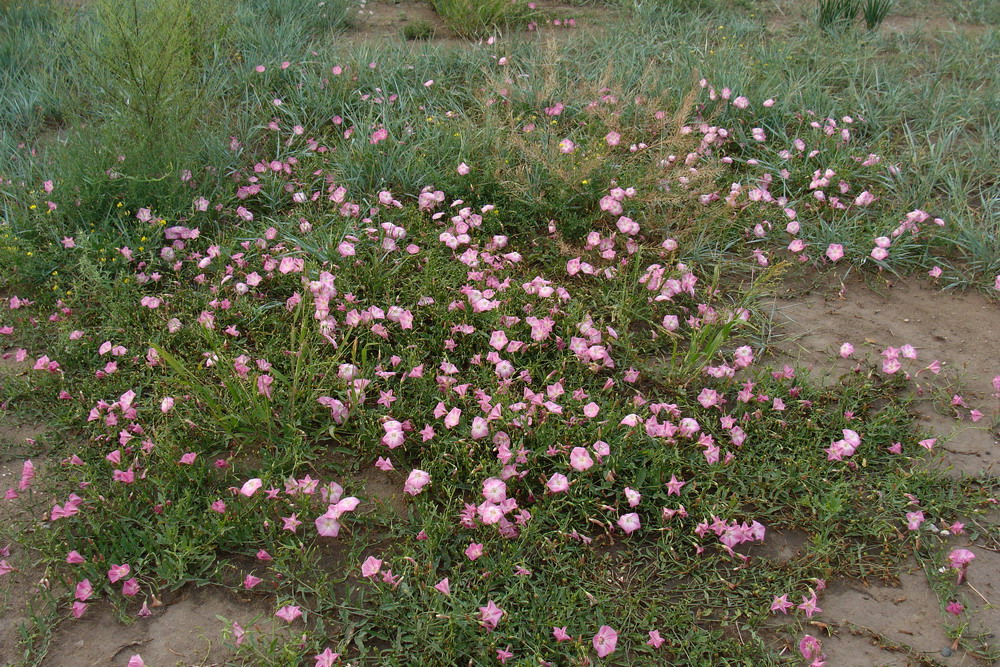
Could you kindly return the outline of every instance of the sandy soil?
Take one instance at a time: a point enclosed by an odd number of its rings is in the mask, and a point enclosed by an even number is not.
[[[941,462],[955,474],[975,475],[1000,471],[997,433],[989,427],[1000,410],[1000,401],[992,396],[991,378],[1000,373],[1000,360],[995,356],[1000,335],[1000,305],[978,294],[943,292],[927,282],[910,279],[876,284],[876,290],[855,279],[832,273],[791,281],[773,302],[774,363],[792,363],[809,369],[812,375],[830,382],[853,369],[858,361],[842,359],[836,354],[843,342],[852,342],[857,356],[875,359],[886,346],[914,345],[920,354],[911,373],[937,359],[944,365],[939,377],[923,372],[918,382],[929,390],[932,383],[940,387],[941,402],[927,398],[917,402],[921,426],[937,435],[944,456]],[[982,665],[987,663],[959,650],[948,656],[953,646],[944,629],[945,615],[923,572],[913,565],[899,577],[898,586],[850,581],[834,581],[820,599],[823,610],[811,632],[822,640],[831,665],[848,666],[941,664],[946,665]],[[963,541],[954,542],[976,553],[976,572],[970,572],[969,582],[979,593],[964,591],[972,620],[966,638],[982,634],[986,644],[997,645],[995,633],[1000,632],[1000,610],[992,605],[1000,603],[1000,558],[995,545]],[[976,425],[967,419],[969,409],[961,409],[962,421],[948,404],[955,393],[987,415]],[[786,549],[794,549],[795,540],[782,538]]]
[[[997,431],[991,429],[992,418],[998,414],[998,400],[993,397],[992,378],[1000,373],[1000,360],[996,354],[1000,333],[1000,306],[975,293],[943,292],[927,283],[911,280],[883,283],[873,290],[854,277],[845,282],[834,272],[789,285],[786,290],[795,297],[789,300],[775,299],[773,306],[776,360],[796,362],[812,370],[813,375],[832,380],[856,366],[856,359],[844,360],[836,356],[842,342],[854,344],[856,357],[876,358],[888,346],[914,345],[920,355],[910,368],[912,374],[937,359],[943,366],[939,376],[923,371],[916,382],[926,389],[925,398],[918,402],[922,427],[940,438],[938,447],[946,451],[945,462],[957,472],[971,474],[1000,472],[1000,450]],[[970,407],[954,409],[948,403],[958,393]],[[977,408],[987,416],[975,424],[968,417],[971,408]]]

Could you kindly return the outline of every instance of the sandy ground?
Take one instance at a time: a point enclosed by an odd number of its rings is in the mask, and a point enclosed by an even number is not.
[[[921,427],[937,435],[944,456],[941,462],[953,474],[998,473],[1000,449],[996,432],[989,427],[1000,410],[1000,402],[993,395],[991,379],[1000,373],[1000,361],[995,354],[1000,337],[1000,305],[978,294],[943,292],[925,281],[911,279],[876,283],[874,289],[855,278],[830,273],[790,282],[772,303],[774,363],[789,363],[807,368],[813,376],[830,382],[853,369],[858,361],[842,359],[836,354],[844,341],[856,346],[855,357],[874,359],[888,346],[913,345],[919,352],[911,373],[938,359],[944,368],[938,377],[924,371],[916,381],[927,389],[928,397],[917,402]],[[896,586],[837,580],[820,598],[823,612],[813,618],[828,628],[817,625],[810,630],[821,638],[831,666],[980,665],[989,664],[959,650],[951,653],[952,642],[944,631],[945,615],[923,572],[914,563],[900,577]],[[986,643],[996,646],[1000,629],[1000,603],[1000,545],[957,539],[954,545],[970,548],[977,557],[968,581],[979,594],[965,590],[972,618],[967,636],[982,635]],[[969,406],[956,412],[949,404],[953,394],[960,394]],[[987,415],[976,425],[967,418],[972,407]],[[891,650],[894,643],[909,650]],[[930,391],[931,383],[943,389]]]

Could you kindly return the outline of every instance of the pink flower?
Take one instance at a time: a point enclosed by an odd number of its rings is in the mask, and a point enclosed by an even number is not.
[[[130,657],[126,667],[145,667],[145,663],[139,654],[135,654]]]
[[[958,583],[962,582],[965,576],[966,571],[969,565],[976,557],[974,553],[967,549],[962,548],[958,548],[951,551],[948,557],[950,567],[959,572]]]
[[[465,163],[461,162],[456,169],[457,173],[460,175],[468,175],[472,169]]]
[[[328,505],[327,511],[316,519],[314,523],[320,536],[327,537],[337,537],[339,534],[340,527],[339,519],[345,513],[355,510],[360,503],[358,499],[354,497],[347,497],[333,504]]]
[[[133,577],[128,580],[124,582],[122,589],[122,594],[129,597],[135,596],[139,592],[140,588],[137,579]]]
[[[612,131],[605,136],[605,140],[608,145],[612,147],[619,145],[621,138],[620,133]]]
[[[505,611],[499,607],[490,599],[485,607],[479,607],[481,618],[481,624],[489,631],[494,630],[497,626],[505,613]]]
[[[252,478],[243,484],[240,490],[240,494],[249,497],[253,496],[262,486],[262,480],[259,478]]]
[[[960,603],[956,601],[950,601],[946,607],[946,611],[952,614],[957,616],[961,614],[964,610],[964,606]]]
[[[572,640],[572,637],[568,634],[566,626],[561,627],[557,627],[553,626],[553,635],[557,642],[570,641]]]
[[[617,524],[626,534],[630,534],[638,530],[641,526],[639,515],[636,513],[629,513],[622,516],[618,519]]]
[[[791,609],[794,605],[787,599],[789,595],[785,594],[780,596],[774,596],[770,609],[771,612],[780,612],[787,615],[789,609]]]
[[[818,607],[816,593],[812,591],[810,597],[803,596],[803,601],[797,608],[805,612],[808,619],[815,613],[821,613],[822,609]]]
[[[247,574],[245,578],[243,583],[244,587],[248,590],[252,589],[262,582],[263,580],[251,574]]]
[[[616,631],[607,625],[602,625],[593,638],[592,642],[595,650],[599,657],[603,658],[615,651],[618,639],[618,635]]]
[[[473,542],[468,546],[464,552],[470,561],[474,561],[483,555],[484,551],[483,544],[475,543]]]
[[[554,473],[545,484],[551,493],[559,493],[567,491],[569,487],[569,483],[567,478],[565,475],[558,473]]]
[[[183,454],[178,463],[182,465],[192,465],[197,457],[197,453],[193,452],[190,452]]]
[[[844,252],[842,244],[830,244],[827,249],[825,254],[829,258],[831,262],[836,262],[840,259],[844,257]]]
[[[870,204],[874,202],[875,198],[869,191],[865,190],[856,197],[854,201],[854,205],[861,207],[869,206]]]
[[[667,490],[669,495],[675,495],[679,496],[681,490],[686,483],[677,479],[675,475],[672,474],[670,481],[666,483]]]
[[[314,667],[333,667],[334,662],[340,658],[340,654],[332,652],[328,646],[323,652],[314,656],[315,663]]]
[[[799,642],[799,650],[804,659],[809,660],[819,659],[821,655],[821,641],[810,635],[804,635]]]
[[[574,152],[576,146],[574,142],[568,138],[565,138],[560,141],[558,145],[560,153],[567,154]]]
[[[577,471],[582,472],[592,467],[594,463],[588,451],[582,447],[574,447],[570,454],[570,466]]]
[[[450,583],[448,578],[444,578],[434,585],[434,588],[446,596],[450,596]]]
[[[93,589],[89,579],[85,579],[77,584],[75,591],[75,598],[80,601],[85,601],[92,595]]]
[[[379,572],[382,565],[382,561],[371,556],[370,556],[362,563],[361,570],[362,575],[366,578],[374,578]]]
[[[287,605],[280,608],[275,615],[285,621],[290,623],[301,616],[302,612],[300,607],[296,605]]]
[[[854,352],[854,348],[852,344],[848,342],[846,342],[841,345],[839,353],[842,358],[846,359],[852,356]]]
[[[649,639],[646,643],[648,645],[658,649],[665,641],[657,630],[652,630],[648,632]]]
[[[418,495],[423,489],[426,486],[430,483],[431,479],[429,473],[418,469],[414,469],[410,473],[404,485],[404,492],[412,496]]]
[[[108,577],[111,583],[114,583],[126,576],[130,573],[130,567],[128,564],[116,565],[113,564],[108,572]]]

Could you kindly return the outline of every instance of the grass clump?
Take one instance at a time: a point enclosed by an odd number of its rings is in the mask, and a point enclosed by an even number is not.
[[[426,40],[432,38],[435,33],[434,25],[429,21],[422,19],[417,20],[409,21],[402,27],[402,34],[404,38],[409,41]]]
[[[433,8],[445,23],[448,28],[460,36],[472,39],[478,39],[513,28],[525,25],[538,15],[536,11],[529,7],[529,3],[523,0],[430,0]]]

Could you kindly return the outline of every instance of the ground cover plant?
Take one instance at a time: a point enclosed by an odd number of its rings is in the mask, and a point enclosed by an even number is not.
[[[837,579],[891,579],[912,559],[929,572],[954,648],[988,661],[997,649],[969,623],[976,539],[995,539],[996,477],[949,475],[938,438],[918,427],[914,401],[940,389],[942,365],[909,339],[876,350],[850,339],[831,352],[853,366],[832,384],[767,356],[770,319],[764,300],[787,276],[846,269],[869,277],[919,274],[943,288],[1000,290],[996,169],[996,27],[927,40],[869,31],[831,31],[811,20],[776,36],[754,3],[579,3],[619,27],[588,32],[542,3],[431,3],[462,43],[415,42],[397,28],[386,41],[350,41],[359,6],[350,2],[102,0],[81,6],[4,3],[3,157],[0,163],[0,337],[5,365],[0,384],[5,415],[45,422],[46,434],[4,454],[17,468],[4,502],[17,509],[5,534],[0,583],[37,566],[44,581],[12,662],[41,663],[57,626],[81,622],[105,604],[130,623],[156,614],[164,595],[193,584],[236,590],[268,610],[254,624],[225,619],[231,662],[246,664],[441,664],[825,664],[821,615],[827,584]],[[989,397],[950,400],[958,418],[996,428],[1000,374]],[[795,557],[781,558],[768,546],[783,533],[804,536]],[[141,649],[120,659],[141,666]]]

